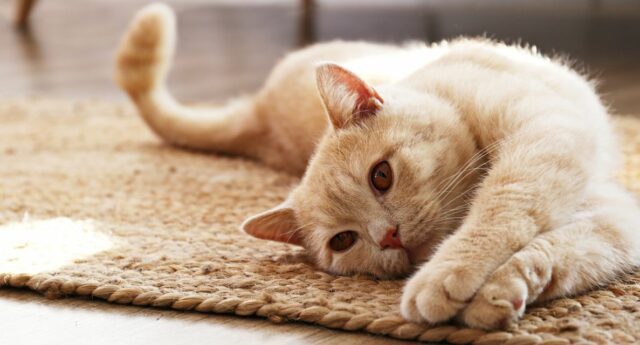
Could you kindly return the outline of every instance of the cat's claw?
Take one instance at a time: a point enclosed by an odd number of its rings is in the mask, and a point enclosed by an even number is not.
[[[515,321],[524,314],[528,293],[527,284],[518,276],[511,276],[503,275],[498,270],[480,290],[473,299],[471,303],[459,314],[458,319],[470,327],[486,329],[493,329],[506,328],[511,322]]]

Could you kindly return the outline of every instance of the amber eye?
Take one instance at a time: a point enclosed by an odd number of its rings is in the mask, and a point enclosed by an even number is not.
[[[357,239],[357,233],[353,231],[345,231],[338,234],[331,238],[329,242],[331,249],[337,252],[341,252],[346,250],[352,247],[356,243]]]
[[[378,191],[382,193],[386,192],[391,186],[393,181],[393,173],[390,165],[387,161],[383,161],[374,166],[370,174],[370,180],[373,187]]]

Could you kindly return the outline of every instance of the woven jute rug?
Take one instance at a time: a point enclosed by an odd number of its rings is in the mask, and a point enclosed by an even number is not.
[[[237,225],[247,216],[281,202],[297,179],[243,159],[184,151],[165,145],[152,135],[129,106],[95,101],[74,102],[42,99],[0,101],[0,287],[23,287],[35,290],[49,297],[88,296],[115,303],[264,317],[276,322],[300,321],[337,329],[373,333],[404,339],[461,344],[565,344],[569,343],[636,344],[640,342],[640,272],[622,278],[617,282],[582,296],[560,299],[545,305],[530,308],[522,320],[505,331],[491,333],[449,325],[430,326],[407,323],[399,316],[398,307],[403,281],[378,281],[365,276],[339,277],[314,269],[300,249],[281,244],[259,241],[240,232]],[[622,181],[636,192],[640,192],[640,119],[620,118],[616,122],[623,139],[627,166],[620,176]]]

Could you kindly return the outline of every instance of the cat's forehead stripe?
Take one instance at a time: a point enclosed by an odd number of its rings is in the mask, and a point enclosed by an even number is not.
[[[355,206],[352,200],[349,196],[350,193],[348,191],[341,183],[337,182],[332,184],[327,185],[323,192],[330,203],[322,203],[328,208],[330,208],[329,212],[333,213],[337,211],[347,212]]]

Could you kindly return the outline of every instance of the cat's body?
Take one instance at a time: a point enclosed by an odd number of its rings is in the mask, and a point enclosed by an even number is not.
[[[242,227],[256,237],[303,245],[316,256],[319,267],[341,274],[367,272],[381,277],[408,274],[415,265],[422,265],[405,287],[401,313],[410,320],[436,322],[456,317],[473,327],[496,328],[521,315],[528,303],[587,290],[640,263],[640,215],[634,199],[613,181],[619,158],[607,113],[590,84],[571,69],[526,49],[480,40],[462,40],[434,46],[415,45],[400,47],[348,41],[319,44],[291,54],[277,65],[259,93],[216,108],[191,108],[180,105],[169,95],[164,83],[174,45],[175,33],[172,13],[165,6],[153,5],[139,13],[121,47],[118,59],[118,80],[135,102],[144,119],[163,138],[177,145],[251,157],[281,170],[303,175],[302,182],[282,205],[248,220]]]

